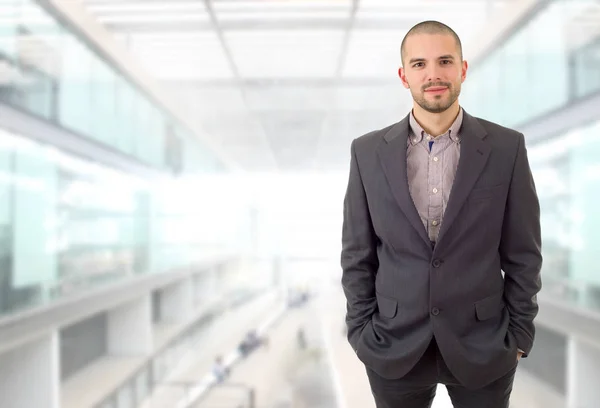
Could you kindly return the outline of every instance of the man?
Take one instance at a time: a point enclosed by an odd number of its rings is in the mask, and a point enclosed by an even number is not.
[[[541,245],[538,202],[522,134],[468,114],[457,101],[469,66],[463,60],[460,40],[454,31],[442,23],[427,21],[414,26],[406,35],[401,46],[402,65],[399,75],[404,87],[410,90],[414,101],[413,109],[403,120],[389,127],[366,134],[352,142],[349,180],[345,197],[342,239],[342,283],[347,301],[348,340],[365,366],[377,408],[423,408],[431,406],[437,383],[445,384],[456,408],[507,408],[518,359],[531,351],[534,338],[534,319],[538,310],[536,295],[540,289]]]

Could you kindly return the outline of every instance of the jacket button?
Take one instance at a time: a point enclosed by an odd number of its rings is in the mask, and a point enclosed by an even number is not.
[[[440,267],[442,262],[438,259],[434,259],[436,260],[433,260],[432,265],[436,268]]]
[[[439,313],[439,309],[437,307],[433,307],[431,311],[432,315],[437,316]]]

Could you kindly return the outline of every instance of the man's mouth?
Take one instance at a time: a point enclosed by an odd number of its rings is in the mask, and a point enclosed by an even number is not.
[[[425,90],[427,92],[439,92],[443,91],[447,89],[447,87],[430,87]]]

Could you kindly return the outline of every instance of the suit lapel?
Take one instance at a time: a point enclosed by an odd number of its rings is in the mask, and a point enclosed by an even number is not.
[[[460,137],[460,157],[455,178],[444,214],[440,231],[438,238],[439,243],[454,221],[474,185],[484,168],[489,156],[491,149],[490,145],[485,139],[487,132],[475,118],[469,115],[463,109],[463,123],[459,133]]]
[[[417,231],[429,247],[430,243],[429,238],[410,194],[407,175],[407,146],[409,130],[409,115],[407,117],[392,127],[384,137],[382,142],[378,145],[377,149],[383,170],[394,197],[400,207],[408,219],[410,223]]]

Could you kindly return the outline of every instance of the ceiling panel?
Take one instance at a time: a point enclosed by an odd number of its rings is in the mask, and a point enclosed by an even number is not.
[[[174,97],[187,109],[191,115],[197,116],[218,117],[219,114],[233,112],[246,112],[247,108],[242,91],[236,86],[216,86],[196,85],[194,81],[180,81],[173,81],[165,82],[164,85]]]
[[[213,6],[216,11],[221,11],[225,12],[230,11],[234,12],[243,11],[247,12],[256,11],[260,12],[269,11],[304,10],[318,10],[325,11],[329,10],[350,9],[354,0],[280,0],[260,1],[244,0],[240,1],[220,0],[213,0]]]
[[[384,27],[388,28],[394,25],[400,31],[404,32],[397,41],[397,46],[399,50],[401,41],[406,31],[419,22],[426,20],[437,20],[449,25],[460,37],[464,47],[470,42],[473,35],[479,33],[488,19],[497,11],[509,2],[515,0],[422,0],[400,1],[391,2],[386,0],[361,0],[356,16],[355,29],[365,28]]]
[[[352,9],[350,0],[332,1],[290,1],[273,0],[264,2],[250,1],[240,1],[236,2],[224,1],[214,1],[213,8],[219,26],[224,30],[286,30],[284,31],[315,29],[344,29],[349,23]]]
[[[217,35],[213,32],[193,33],[175,33],[151,34],[134,34],[130,36],[127,43],[131,52],[147,70],[155,75],[160,79],[178,79],[182,80],[211,78],[215,79],[232,78],[233,74]]]
[[[144,1],[122,1],[86,2],[89,11],[98,16],[116,14],[126,15],[129,14],[143,14],[173,12],[206,12],[205,2],[200,0],[194,1],[183,1],[172,0],[168,2]]]
[[[404,30],[353,30],[350,36],[348,49],[344,63],[342,73],[342,77],[380,77],[392,80],[397,78],[397,71],[400,64],[400,44],[408,29]]]
[[[246,92],[248,104],[256,111],[285,110],[306,111],[323,110],[327,110],[332,108],[334,93],[334,87],[330,86],[311,86],[291,85],[287,86],[277,85],[271,86],[255,86],[246,88]]]
[[[343,30],[324,30],[296,31],[292,32],[284,30],[254,31],[232,31],[224,32],[226,42],[231,50],[234,61],[238,68],[241,76],[247,78],[262,78],[266,77],[279,78],[299,77],[303,78],[330,77],[335,74],[344,34]]]
[[[321,11],[315,10],[304,11],[292,10],[275,11],[247,12],[242,11],[230,12],[224,12],[218,13],[218,18],[219,22],[226,22],[248,20],[269,21],[276,20],[280,21],[301,20],[339,19],[343,20],[350,17],[350,9],[342,9],[340,10]]]
[[[127,23],[136,24],[155,24],[166,25],[179,22],[184,23],[206,23],[210,21],[210,17],[204,12],[190,12],[181,11],[177,12],[170,12],[143,14],[110,14],[97,16],[98,21],[104,24],[119,24],[122,26]]]

